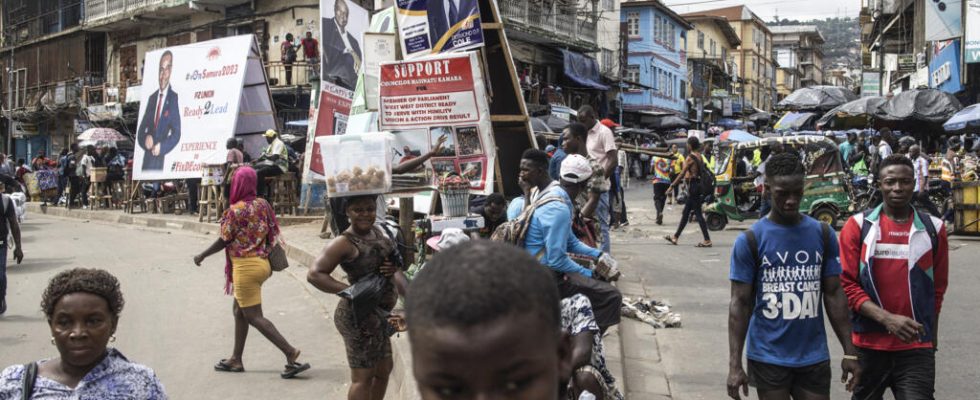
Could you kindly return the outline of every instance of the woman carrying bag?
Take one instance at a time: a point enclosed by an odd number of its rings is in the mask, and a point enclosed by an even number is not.
[[[385,228],[376,224],[376,195],[351,196],[346,203],[346,212],[350,220],[351,226],[325,247],[308,274],[308,281],[321,291],[334,294],[357,292],[358,286],[374,285],[379,279],[383,279],[381,293],[376,308],[379,312],[360,314],[356,305],[356,296],[354,301],[342,296],[335,312],[334,321],[345,343],[352,381],[348,394],[349,399],[383,400],[393,365],[389,335],[393,332],[385,315],[394,308],[397,298],[396,290],[404,296],[407,279],[397,265],[399,258],[398,247],[392,234]],[[351,286],[334,278],[330,275],[339,265],[347,275]]]
[[[280,233],[273,208],[266,200],[256,197],[257,175],[251,167],[243,166],[236,171],[232,181],[230,195],[230,206],[221,221],[220,236],[208,249],[193,258],[198,267],[205,258],[222,250],[226,253],[225,273],[226,277],[225,293],[234,293],[235,340],[232,357],[221,360],[214,366],[215,370],[225,372],[244,372],[242,357],[249,325],[257,329],[286,355],[286,365],[280,376],[286,380],[310,368],[309,364],[297,362],[301,351],[290,345],[271,322],[262,315],[261,285],[273,274],[269,256],[281,250],[276,249]]]

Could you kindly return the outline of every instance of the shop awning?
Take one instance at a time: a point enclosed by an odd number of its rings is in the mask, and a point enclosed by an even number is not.
[[[562,49],[564,65],[564,73],[567,78],[576,84],[584,87],[599,90],[608,90],[609,86],[600,83],[601,79],[600,77],[598,64],[595,59],[580,53]]]

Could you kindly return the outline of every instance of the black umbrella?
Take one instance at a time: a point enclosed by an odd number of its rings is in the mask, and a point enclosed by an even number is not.
[[[849,128],[861,128],[867,125],[867,118],[875,115],[880,108],[888,99],[878,96],[872,96],[870,97],[863,97],[838,106],[824,114],[817,122],[817,126],[823,126],[830,124],[836,128],[844,129]]]
[[[875,114],[876,117],[886,121],[898,121],[905,122],[918,121],[941,124],[949,119],[963,108],[960,102],[951,94],[935,89],[917,89],[900,93],[894,96],[882,105]]]
[[[813,87],[802,88],[795,91],[777,104],[777,108],[782,109],[806,111],[824,111],[829,110],[858,98],[853,92],[846,88],[835,86],[811,86]]]
[[[553,133],[553,132],[545,120],[548,117],[532,117],[530,122],[531,122],[532,131],[535,132]]]
[[[662,130],[666,130],[684,128],[689,128],[691,125],[691,123],[685,119],[674,115],[668,115],[660,118],[654,121],[651,125],[652,128]]]
[[[773,115],[771,113],[765,112],[758,112],[753,114],[748,117],[749,120],[755,122],[765,121],[769,121],[773,119]]]

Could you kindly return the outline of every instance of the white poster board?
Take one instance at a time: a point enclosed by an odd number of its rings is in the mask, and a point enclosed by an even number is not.
[[[966,0],[965,22],[964,43],[964,63],[976,63],[980,62],[980,0]]]
[[[431,158],[431,166],[434,178],[451,171],[470,179],[471,192],[477,194],[491,194],[493,189],[496,155],[496,148],[490,120],[489,107],[485,84],[477,52],[466,52],[441,55],[423,59],[381,64],[381,75],[379,125],[382,130],[390,131],[395,137],[397,149],[408,147],[413,156],[424,154],[442,137],[447,138],[442,151]]]
[[[484,40],[478,0],[397,0],[398,16],[398,23],[404,57],[408,59],[434,54],[466,50],[484,46]]]
[[[265,74],[253,35],[242,35],[157,50],[147,53],[138,119],[133,170],[135,180],[154,180],[200,178],[203,164],[224,163],[227,153],[225,142],[235,135],[248,135],[275,128],[275,120]],[[254,153],[261,144],[257,135],[246,136],[246,151]]]

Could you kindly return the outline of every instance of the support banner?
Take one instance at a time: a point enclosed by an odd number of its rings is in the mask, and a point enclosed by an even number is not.
[[[471,194],[490,194],[493,190],[496,154],[485,84],[476,52],[468,52],[439,56],[420,60],[385,63],[381,65],[380,109],[379,124],[382,130],[390,131],[395,137],[395,148],[400,155],[396,163],[427,153],[443,137],[443,149],[431,159],[431,171],[419,171],[435,178],[430,184],[436,184],[439,177],[448,172],[458,173],[470,182]]]

